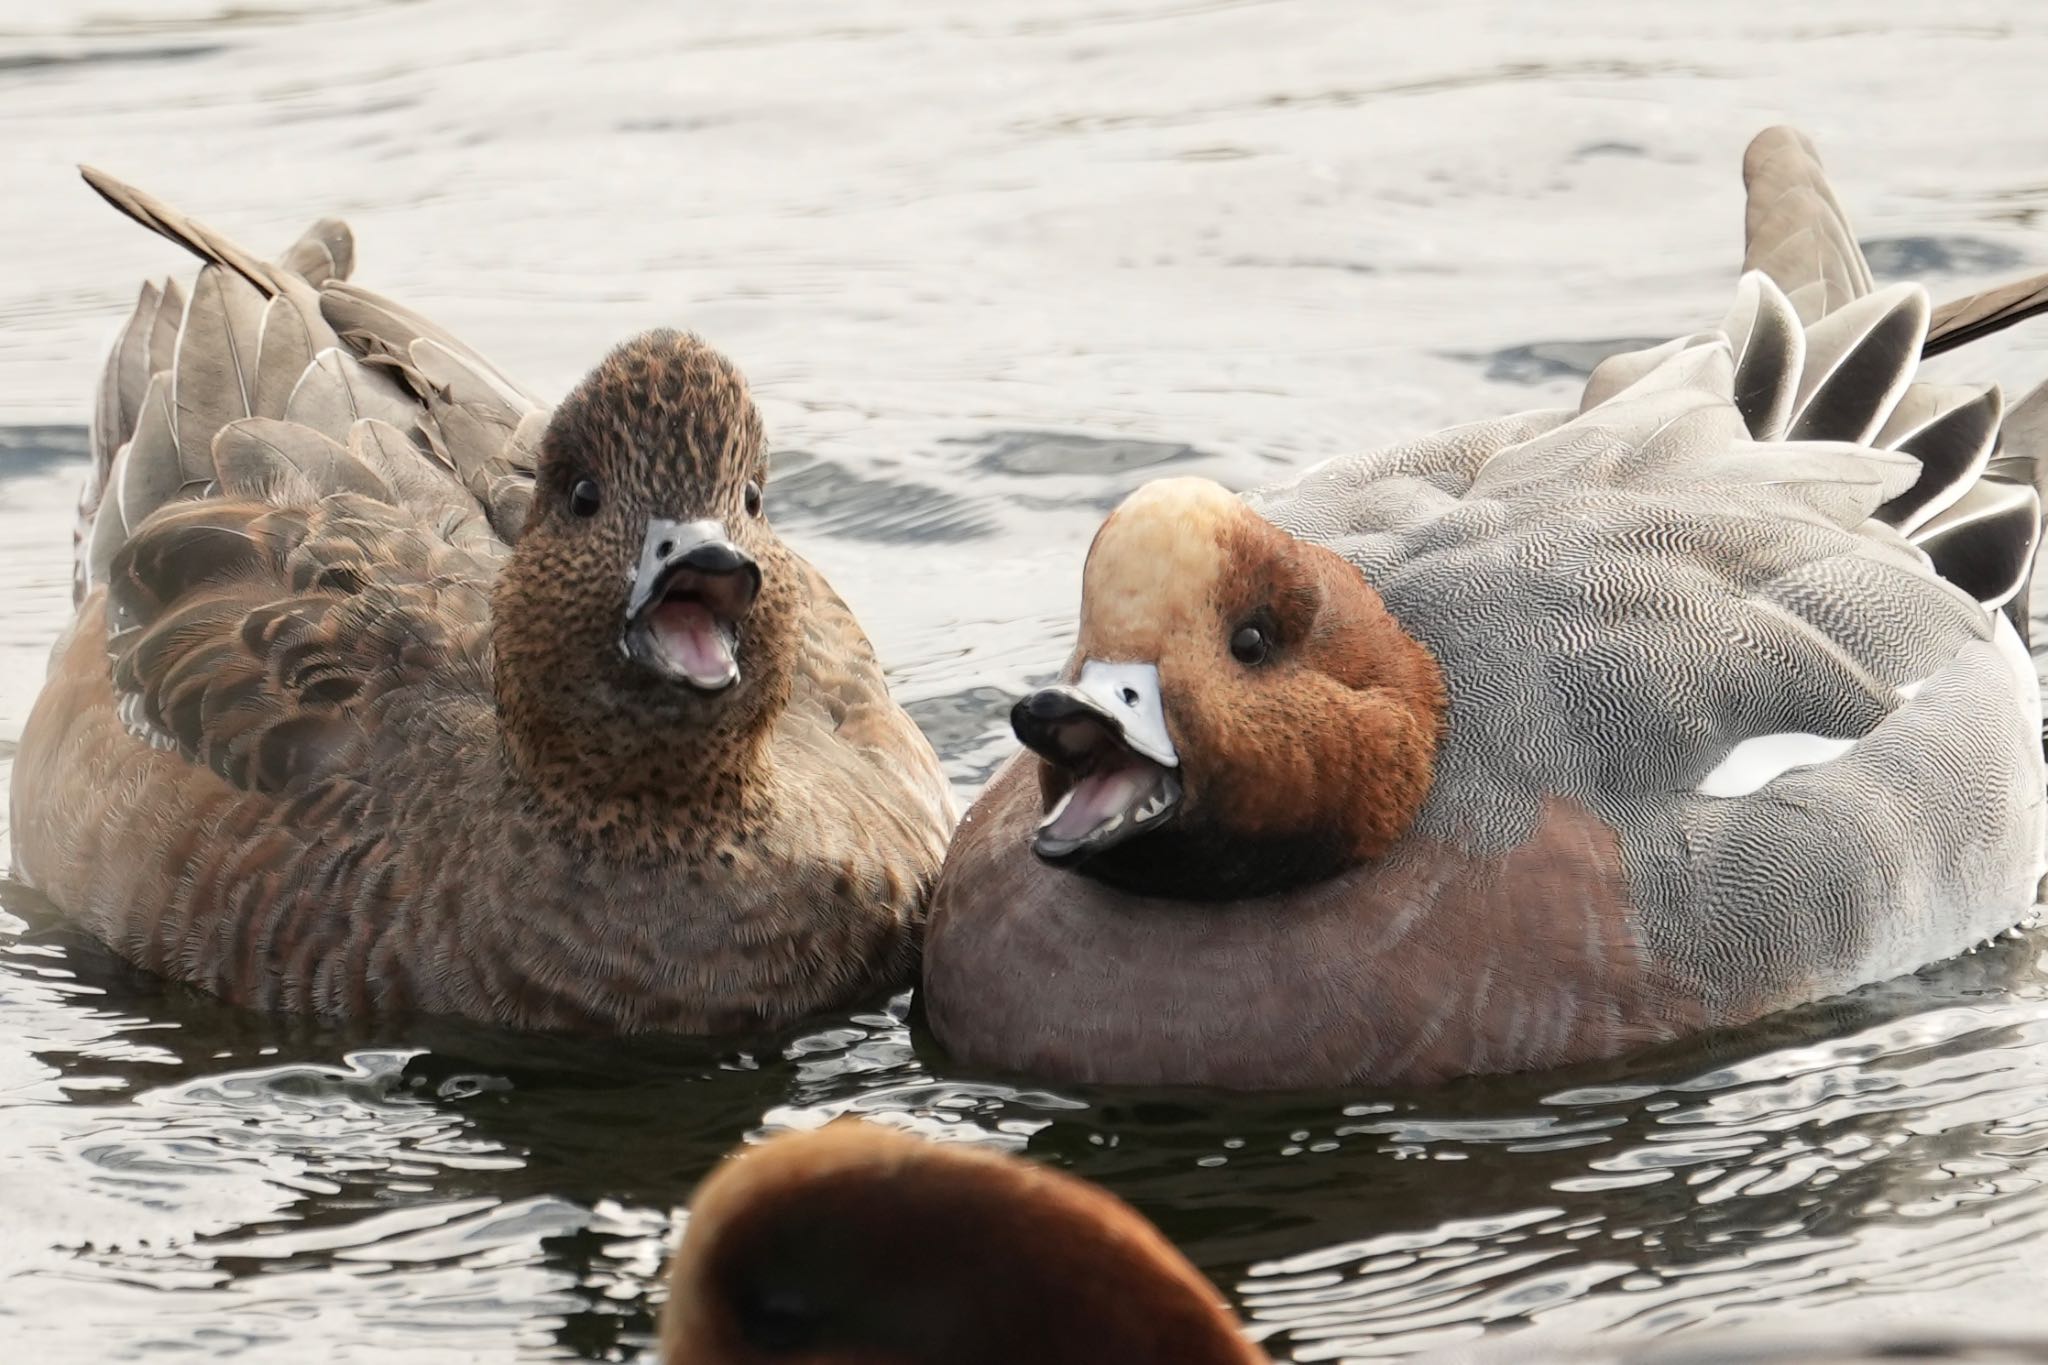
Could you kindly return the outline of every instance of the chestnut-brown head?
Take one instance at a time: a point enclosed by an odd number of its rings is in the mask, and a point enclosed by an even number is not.
[[[1095,1186],[1035,1165],[953,1144],[932,1144],[855,1121],[841,1121],[816,1132],[778,1137],[727,1162],[699,1188],[673,1265],[662,1327],[663,1357],[673,1365],[1023,1365],[1253,1365],[1266,1359],[1239,1335],[1213,1288],[1139,1214]]]
[[[1133,892],[1183,899],[1238,899],[1316,880],[1384,854],[1408,830],[1429,790],[1445,702],[1441,673],[1425,648],[1403,630],[1359,572],[1334,553],[1285,534],[1210,480],[1179,478],[1146,484],[1115,510],[1095,537],[1086,563],[1077,647],[1062,682],[1024,697],[1012,711],[1016,734],[1039,755],[1046,816],[1033,845],[1041,857]]]
[[[696,337],[665,330],[648,333],[615,349],[556,409],[543,437],[532,509],[493,599],[493,637],[508,735],[530,765],[560,776],[601,750],[587,777],[630,776],[630,747],[656,742],[670,754],[693,746],[729,758],[762,738],[788,695],[800,628],[801,586],[795,561],[763,518],[767,466],[761,422],[741,376],[724,357]]]

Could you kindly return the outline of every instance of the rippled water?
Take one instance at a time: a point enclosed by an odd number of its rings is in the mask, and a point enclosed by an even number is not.
[[[857,607],[966,796],[1007,750],[1007,702],[1063,658],[1086,537],[1121,492],[1167,469],[1248,485],[1304,462],[1451,422],[1562,400],[1606,348],[1718,317],[1739,249],[1739,149],[1759,125],[1789,116],[1815,133],[1881,275],[1924,274],[1940,295],[2048,262],[2048,134],[2036,116],[2048,12],[2013,3],[1442,5],[1095,0],[560,6],[551,17],[477,0],[340,7],[288,0],[84,0],[64,6],[0,4],[0,241],[0,762],[10,755],[68,603],[68,537],[91,381],[138,278],[188,264],[102,208],[71,176],[73,161],[100,163],[266,249],[329,210],[356,224],[364,279],[440,317],[541,391],[559,391],[610,342],[655,322],[700,329],[751,373],[779,451],[772,513]],[[1132,1198],[1225,1287],[1275,1353],[1301,1360],[1375,1358],[1512,1329],[1651,1332],[1746,1318],[2043,1325],[2039,1269],[2048,1244],[2048,982],[2038,936],[1757,1029],[1586,1072],[1391,1092],[1251,1098],[1041,1089],[952,1067],[895,1007],[741,1047],[572,1045],[430,1023],[369,1033],[243,1014],[136,977],[13,891],[0,918],[0,1336],[29,1361],[190,1355],[411,1361],[629,1357],[648,1343],[661,1260],[696,1178],[739,1138],[852,1111],[1061,1163]],[[2018,388],[2048,370],[2041,327],[1943,363]]]

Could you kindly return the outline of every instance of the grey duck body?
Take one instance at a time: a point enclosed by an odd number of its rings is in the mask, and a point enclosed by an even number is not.
[[[1034,858],[1034,829],[1058,816],[1059,765],[1039,742],[1004,769],[962,821],[936,891],[924,962],[925,1004],[938,1040],[960,1058],[1055,1079],[1266,1087],[1416,1083],[1597,1059],[1838,993],[1952,956],[2033,918],[2048,832],[2039,681],[2025,642],[2027,590],[2040,531],[2039,441],[2048,386],[2007,411],[1996,389],[1919,382],[1921,352],[2040,311],[2038,280],[1933,312],[1917,285],[1877,291],[1807,139],[1773,128],[1749,148],[1746,265],[1732,309],[1714,328],[1602,362],[1575,409],[1517,414],[1324,464],[1245,498],[1216,555],[1278,529],[1298,560],[1334,551],[1371,590],[1354,623],[1384,633],[1384,617],[1435,660],[1445,701],[1424,798],[1392,847],[1340,871],[1267,894],[1188,899]],[[1337,652],[1333,622],[1267,670],[1230,661],[1243,584],[1290,562],[1280,553],[1216,571],[1217,588],[1160,589],[1158,653],[1083,653],[1129,610],[1084,594],[1081,641],[1062,684],[1071,695],[1081,666],[1159,669],[1156,700],[1190,794],[1219,761],[1201,742],[1259,715],[1273,782],[1325,782],[1356,747],[1317,714],[1263,702]],[[1210,845],[1243,828],[1271,842],[1267,794],[1234,750],[1236,783],[1203,797]],[[1064,723],[1114,735],[1122,724],[1108,703]],[[1117,857],[1163,836],[1107,824]],[[1207,674],[1186,665],[1191,631],[1209,631]]]

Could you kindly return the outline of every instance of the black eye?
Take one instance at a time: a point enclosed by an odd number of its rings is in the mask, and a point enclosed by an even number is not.
[[[1248,623],[1236,629],[1230,640],[1230,649],[1234,659],[1247,666],[1254,666],[1265,661],[1269,654],[1271,646],[1267,634],[1260,626]]]
[[[744,488],[744,501],[745,509],[750,516],[758,517],[762,514],[763,492],[759,481],[749,481]]]
[[[601,493],[596,480],[583,478],[576,481],[570,492],[569,505],[572,514],[581,518],[587,518],[595,515],[601,506]]]

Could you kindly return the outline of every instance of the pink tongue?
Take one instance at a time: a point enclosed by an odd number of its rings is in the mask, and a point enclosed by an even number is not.
[[[1149,764],[1133,763],[1094,773],[1075,781],[1069,798],[1046,830],[1056,838],[1070,840],[1081,838],[1119,814],[1131,812],[1157,785],[1157,772]]]
[[[652,637],[665,660],[695,685],[709,689],[723,688],[736,679],[738,670],[728,635],[706,607],[692,600],[666,601],[655,608],[649,620]]]

